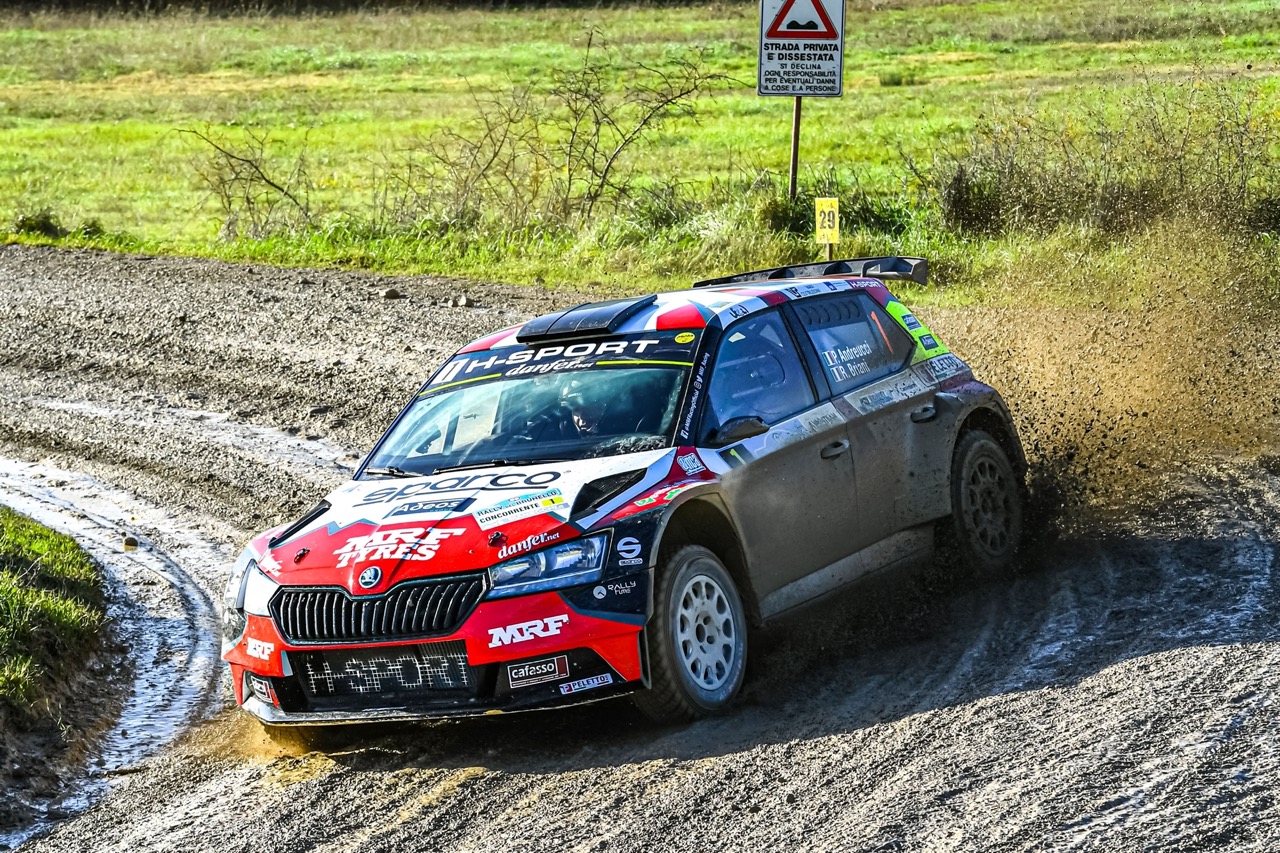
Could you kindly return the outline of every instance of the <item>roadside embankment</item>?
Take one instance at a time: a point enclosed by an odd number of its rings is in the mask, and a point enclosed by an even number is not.
[[[84,761],[87,745],[114,714],[115,706],[101,686],[109,670],[113,669],[102,570],[72,539],[48,529],[0,505],[0,792],[0,830],[28,820],[35,800],[55,794],[62,768]]]

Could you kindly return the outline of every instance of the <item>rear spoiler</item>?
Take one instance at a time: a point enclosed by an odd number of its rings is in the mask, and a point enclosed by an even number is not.
[[[855,277],[871,277],[883,280],[909,280],[925,286],[928,282],[928,261],[924,258],[890,256],[886,257],[846,259],[799,265],[788,266],[742,273],[694,282],[693,287],[697,288],[759,281],[846,276]]]

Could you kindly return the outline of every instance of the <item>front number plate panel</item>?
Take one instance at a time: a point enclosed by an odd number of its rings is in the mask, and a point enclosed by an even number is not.
[[[467,662],[464,642],[446,642],[367,649],[349,649],[289,653],[305,692],[315,699],[382,695],[387,696],[428,695],[442,691],[470,690],[474,685],[473,673]]]

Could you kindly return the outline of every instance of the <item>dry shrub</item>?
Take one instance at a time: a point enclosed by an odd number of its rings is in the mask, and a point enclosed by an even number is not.
[[[211,129],[202,130],[186,129],[179,131],[204,143],[204,154],[196,159],[195,170],[200,181],[218,202],[223,215],[223,223],[220,234],[223,239],[232,240],[242,236],[252,239],[261,239],[282,234],[295,234],[309,228],[316,219],[310,200],[312,184],[308,171],[307,144],[304,140],[299,151],[281,153],[281,144],[265,131],[245,127],[237,138]]]
[[[939,154],[930,174],[911,164],[930,191],[947,227],[961,232],[995,234],[1021,230],[1043,231],[1063,225],[1080,225],[1112,232],[1131,230],[1170,216],[1195,218],[1220,226],[1273,230],[1280,225],[1280,175],[1274,153],[1280,140],[1280,119],[1257,84],[1234,76],[1214,78],[1198,71],[1184,80],[1164,80],[1148,73],[1115,103],[1073,101],[1060,111],[999,109],[981,118],[972,136],[958,149]]]
[[[602,207],[611,208],[634,194],[636,177],[630,159],[672,118],[696,118],[696,101],[728,78],[708,71],[700,48],[670,58],[664,67],[628,62],[604,43],[598,30],[588,31],[576,66],[551,70],[546,88],[515,87],[503,92],[473,92],[475,117],[457,130],[445,130],[391,155],[382,166],[383,176],[375,204],[381,225],[397,227],[427,223],[448,228],[473,225],[487,218],[509,228],[526,228],[543,223],[559,226],[580,226]]]

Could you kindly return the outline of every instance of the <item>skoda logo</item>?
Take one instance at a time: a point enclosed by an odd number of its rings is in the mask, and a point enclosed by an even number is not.
[[[375,587],[380,581],[383,574],[379,566],[371,566],[363,570],[358,579],[359,584],[362,588],[369,589]]]

